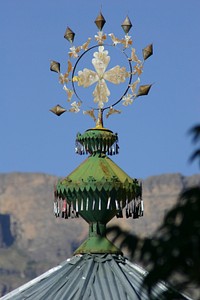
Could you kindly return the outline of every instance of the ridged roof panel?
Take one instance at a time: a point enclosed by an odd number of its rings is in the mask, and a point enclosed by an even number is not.
[[[0,299],[3,300],[21,300],[25,299],[32,300],[105,300],[122,300],[136,300],[140,299],[144,300],[148,300],[149,298],[147,291],[141,289],[142,282],[146,273],[139,267],[131,263],[121,256],[113,255],[94,255],[86,254],[82,255],[74,256],[64,262],[60,265],[48,271],[42,275],[24,285],[5,296]],[[154,296],[157,296],[167,289],[166,285],[160,283],[154,290]],[[179,294],[178,298],[173,299],[189,299]],[[163,298],[159,297],[160,300]]]

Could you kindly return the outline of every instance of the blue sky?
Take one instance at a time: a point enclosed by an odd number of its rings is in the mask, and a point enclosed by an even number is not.
[[[200,78],[199,74],[200,64],[200,20],[199,16],[200,6],[200,0],[150,0],[131,1],[123,0],[107,1],[87,0],[83,1],[45,0],[8,0],[0,2],[0,66],[1,70],[0,93],[0,124],[1,139],[0,172],[40,172],[61,176],[65,176],[75,168],[85,157],[74,154],[74,146],[76,134],[94,126],[92,119],[81,114],[74,114],[66,113],[58,118],[48,110],[57,104],[67,106],[65,95],[55,73],[49,71],[49,64],[51,59],[58,60],[66,71],[69,44],[63,37],[66,27],[70,26],[76,34],[74,43],[77,47],[98,32],[94,22],[102,6],[102,12],[107,22],[103,29],[106,34],[113,32],[121,39],[124,35],[120,25],[128,14],[133,26],[130,32],[139,57],[143,48],[150,43],[154,43],[154,55],[146,61],[144,72],[141,78],[141,84],[155,83],[148,96],[138,98],[132,106],[125,108],[120,104],[117,108],[123,110],[122,114],[110,117],[105,123],[106,127],[119,134],[120,155],[111,158],[132,177],[142,178],[165,173],[181,173],[185,175],[190,175],[200,172],[196,163],[188,164],[188,157],[194,149],[187,131],[193,126],[200,122]],[[118,98],[117,92],[113,96]]]

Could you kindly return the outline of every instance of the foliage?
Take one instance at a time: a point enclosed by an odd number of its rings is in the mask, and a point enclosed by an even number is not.
[[[196,143],[200,142],[200,125],[196,125],[198,126],[194,126],[189,132],[191,132],[189,133],[193,135],[193,139],[192,139],[194,143]],[[199,167],[200,165],[200,148],[198,148],[198,150],[197,148],[191,156],[190,159],[191,163],[192,162],[196,159],[199,161]]]
[[[126,247],[129,251],[132,259],[138,256],[139,260],[143,265],[148,266],[149,272],[145,278],[144,283],[148,288],[150,294],[156,283],[161,280],[171,281],[172,278],[176,288],[180,290],[185,290],[186,287],[192,284],[200,287],[200,203],[200,186],[194,186],[181,192],[176,204],[167,214],[164,219],[162,224],[154,234],[152,238],[148,238],[142,239],[136,236],[123,231],[118,227],[114,227],[108,230],[114,232],[114,240],[120,240],[121,247]],[[193,142],[196,143],[200,142],[200,125],[199,125],[192,128],[189,133],[193,135]],[[200,165],[200,147],[190,156],[190,161],[198,160]]]

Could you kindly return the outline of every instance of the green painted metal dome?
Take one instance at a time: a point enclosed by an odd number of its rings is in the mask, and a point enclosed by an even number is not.
[[[122,209],[126,206],[128,211],[128,203],[131,201],[135,201],[141,198],[141,187],[137,179],[133,179],[129,176],[108,157],[104,154],[94,154],[89,157],[70,174],[64,179],[59,181],[57,185],[57,196],[62,199],[66,199],[71,205],[73,210],[80,214],[85,219],[89,222],[99,221],[106,223],[116,215],[118,216],[122,213]]]

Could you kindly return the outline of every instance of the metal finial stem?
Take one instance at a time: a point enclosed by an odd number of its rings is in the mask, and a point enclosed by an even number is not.
[[[98,111],[98,116],[96,124],[96,128],[103,128],[103,109],[100,108]]]

